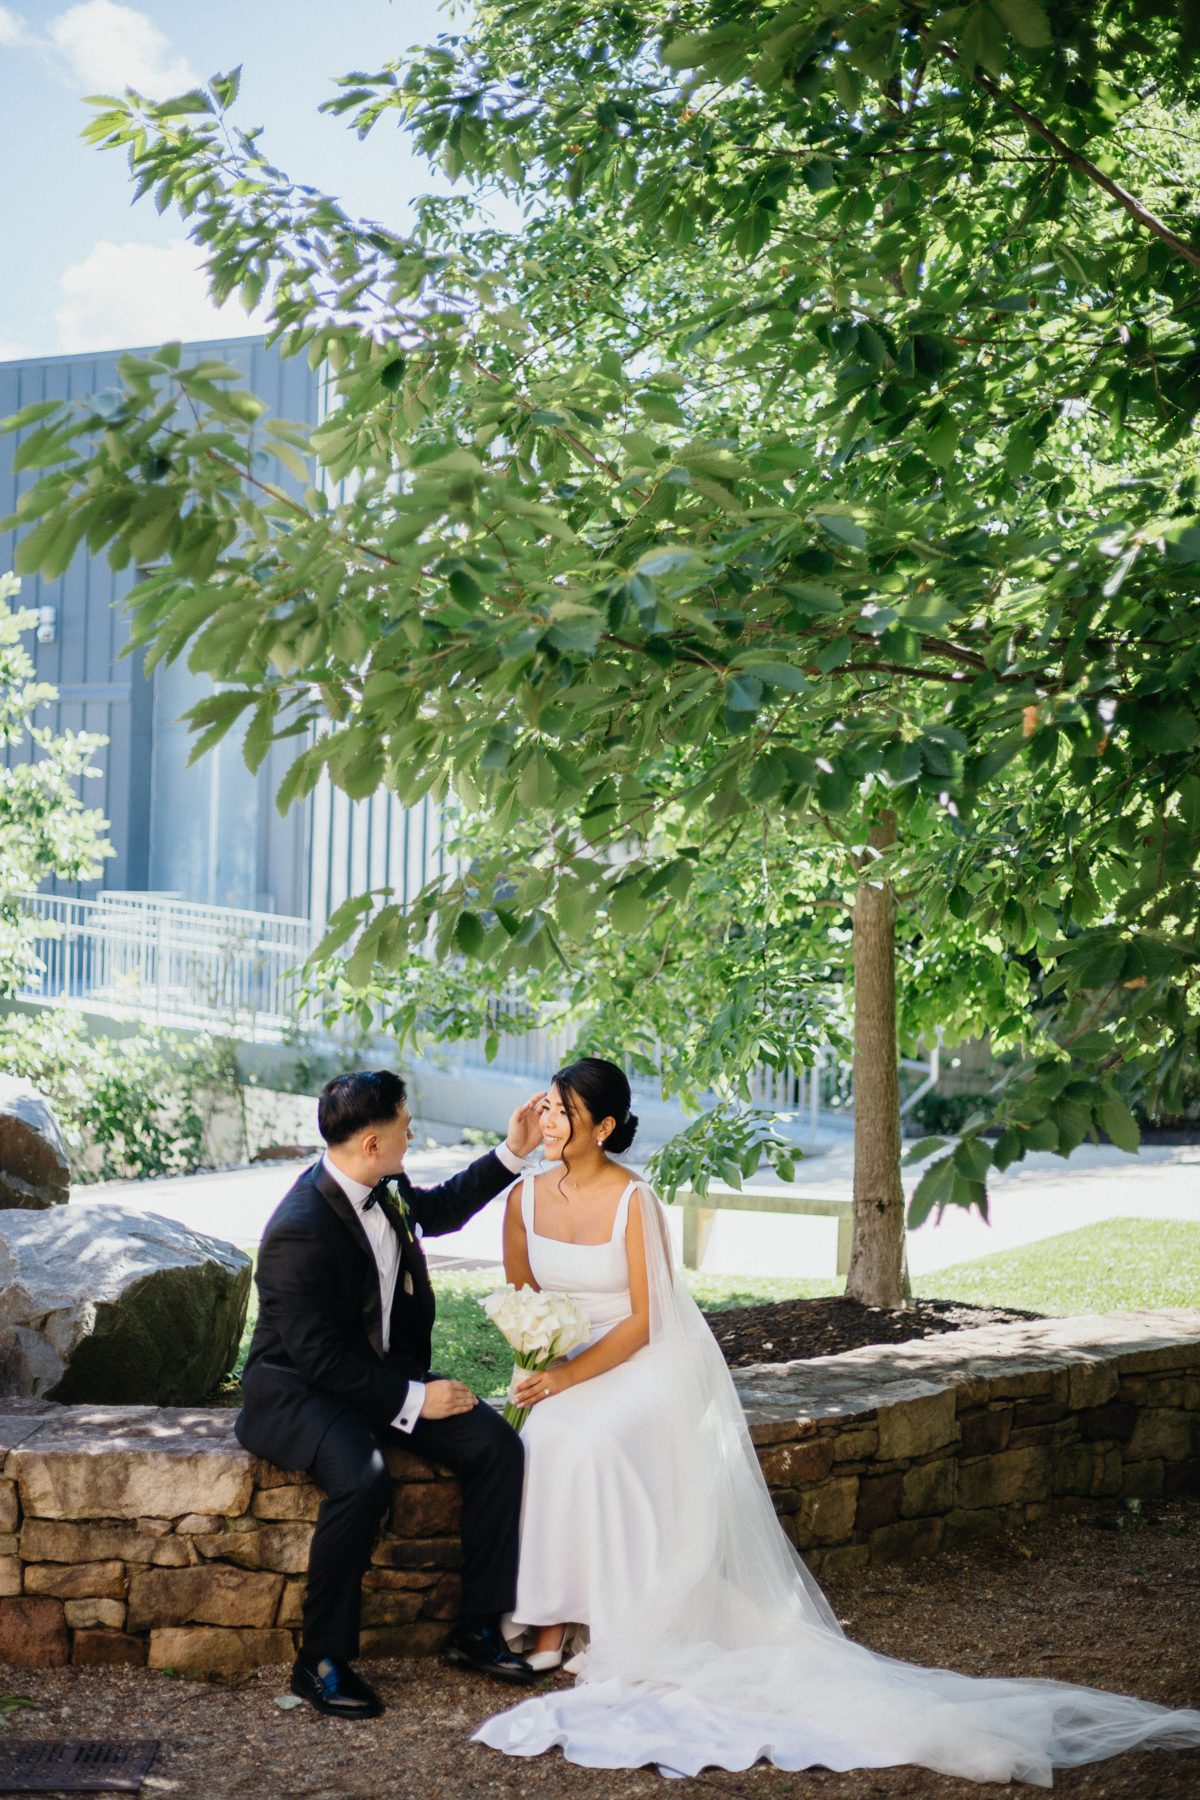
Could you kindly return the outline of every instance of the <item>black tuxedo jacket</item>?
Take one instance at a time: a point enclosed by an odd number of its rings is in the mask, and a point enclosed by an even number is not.
[[[416,1189],[403,1172],[394,1177],[408,1210],[410,1229],[391,1205],[384,1210],[401,1243],[401,1262],[391,1317],[388,1351],[384,1353],[378,1270],[368,1237],[353,1206],[320,1162],[303,1173],[269,1220],[255,1271],[261,1306],[242,1381],[243,1407],[234,1428],[244,1447],[286,1469],[307,1469],[329,1424],[346,1411],[358,1411],[380,1428],[388,1427],[403,1405],[410,1380],[424,1378],[429,1373],[435,1301],[422,1249],[410,1228],[418,1223],[429,1237],[454,1232],[515,1178],[490,1151],[434,1189]]]

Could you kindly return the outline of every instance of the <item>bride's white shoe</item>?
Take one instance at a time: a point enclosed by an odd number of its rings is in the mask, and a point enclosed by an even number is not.
[[[562,1648],[556,1650],[536,1651],[529,1654],[524,1658],[530,1668],[538,1673],[559,1667],[563,1662]]]

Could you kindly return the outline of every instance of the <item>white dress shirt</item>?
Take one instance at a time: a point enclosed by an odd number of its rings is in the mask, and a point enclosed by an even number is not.
[[[376,1264],[380,1289],[382,1346],[385,1354],[389,1348],[391,1315],[401,1264],[401,1247],[398,1235],[380,1205],[364,1210],[372,1189],[353,1179],[336,1165],[327,1150],[322,1159],[323,1166],[341,1189],[357,1214],[370,1244]],[[425,1397],[425,1384],[417,1379],[409,1382],[403,1406],[392,1422],[394,1428],[409,1434],[420,1416]],[[498,1160],[514,1175],[522,1173],[529,1159],[519,1157],[504,1142],[494,1150]],[[405,1292],[412,1292],[412,1275],[405,1273]],[[419,1237],[422,1229],[417,1224],[416,1233]]]

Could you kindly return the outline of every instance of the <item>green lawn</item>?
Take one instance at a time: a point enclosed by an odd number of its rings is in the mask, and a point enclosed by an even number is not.
[[[924,1296],[1012,1306],[1054,1315],[1200,1305],[1200,1223],[1138,1219],[1115,1219],[922,1276],[918,1290]]]
[[[1200,1224],[1120,1218],[938,1271],[916,1283],[919,1296],[1004,1305],[1055,1315],[1127,1309],[1200,1305]],[[504,1280],[499,1269],[433,1274],[439,1310],[433,1338],[434,1366],[442,1373],[459,1378],[485,1397],[505,1392],[512,1364],[509,1351],[478,1303]],[[842,1291],[842,1278],[802,1280],[722,1276],[688,1272],[689,1283],[698,1303],[708,1312],[789,1299],[810,1298]],[[253,1289],[236,1372],[241,1373],[257,1312],[257,1294]]]

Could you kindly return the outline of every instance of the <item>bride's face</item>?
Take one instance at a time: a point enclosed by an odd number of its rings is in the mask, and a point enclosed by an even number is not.
[[[546,1160],[552,1162],[560,1161],[572,1131],[572,1119],[564,1097],[558,1088],[552,1085],[549,1094],[542,1107],[541,1120],[543,1132],[543,1154]],[[591,1121],[581,1118],[578,1124],[582,1127]]]

